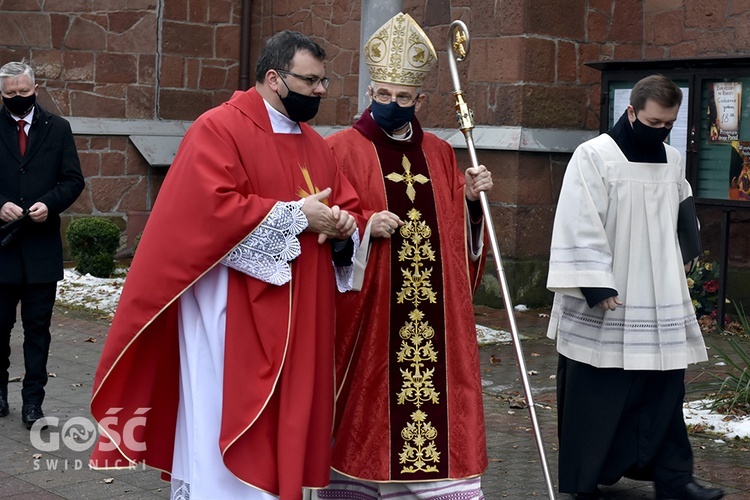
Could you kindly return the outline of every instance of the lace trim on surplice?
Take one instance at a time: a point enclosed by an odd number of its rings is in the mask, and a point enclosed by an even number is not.
[[[353,241],[353,246],[352,263],[347,266],[334,266],[336,282],[338,291],[343,293],[353,289],[354,272],[355,268],[354,263],[357,252],[360,246],[359,229],[357,228],[351,237]]]
[[[276,285],[283,285],[291,280],[291,267],[289,262],[299,256],[301,252],[300,244],[297,237],[308,225],[307,219],[301,209],[304,199],[292,202],[278,202],[263,222],[246,238],[223,259],[221,263],[255,278]]]

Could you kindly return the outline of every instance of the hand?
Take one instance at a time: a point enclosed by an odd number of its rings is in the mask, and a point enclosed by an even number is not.
[[[598,305],[601,309],[607,309],[613,311],[617,308],[616,307],[623,304],[616,295],[608,298],[601,301]]]
[[[344,210],[341,210],[339,206],[334,206],[332,209],[332,215],[337,222],[336,227],[341,235],[336,239],[347,239],[354,233],[357,227],[356,220],[351,214]]]
[[[14,203],[9,201],[4,204],[0,210],[0,219],[4,222],[9,222],[18,218],[23,215],[23,209]]]
[[[465,170],[466,192],[466,197],[471,201],[476,201],[480,198],[480,193],[488,191],[492,188],[493,184],[491,174],[484,165],[480,165],[477,167],[470,167]]]
[[[370,219],[370,233],[373,238],[391,238],[397,228],[406,224],[395,214],[388,211],[382,211],[372,215]]]
[[[33,221],[38,223],[43,222],[47,219],[48,215],[48,207],[43,202],[37,202],[31,206],[29,210],[29,216]]]
[[[342,234],[338,227],[340,223],[343,229],[348,227],[348,221],[347,216],[352,217],[347,212],[343,211],[346,215],[342,216],[340,209],[336,206],[337,214],[335,217],[332,209],[322,202],[329,197],[332,191],[331,188],[327,188],[317,193],[306,197],[301,209],[308,221],[308,226],[305,231],[319,233],[318,242],[320,245],[328,238],[342,238]],[[343,237],[343,239],[347,238],[348,236]]]

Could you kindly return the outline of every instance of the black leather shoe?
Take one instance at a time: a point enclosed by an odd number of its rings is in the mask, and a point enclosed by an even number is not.
[[[6,397],[0,394],[0,417],[4,417],[9,415],[9,405],[8,405]]]
[[[44,418],[44,415],[41,408],[41,405],[31,404],[27,405],[23,405],[21,414],[23,423],[27,429],[31,429],[31,428],[37,420]]]
[[[662,500],[717,500],[724,497],[724,491],[718,488],[706,488],[693,481],[694,482],[687,483],[674,494],[668,495],[661,495],[657,494],[657,499]]]

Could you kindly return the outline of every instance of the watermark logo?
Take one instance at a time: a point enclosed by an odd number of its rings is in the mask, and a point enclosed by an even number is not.
[[[42,452],[57,452],[63,447],[76,452],[83,452],[88,450],[97,442],[98,436],[96,423],[87,417],[79,416],[73,417],[61,424],[59,417],[50,416],[37,420],[30,430],[30,438],[32,446]],[[99,423],[101,430],[110,439],[101,441],[99,449],[104,452],[110,452],[122,447],[134,451],[145,451],[147,444],[137,438],[137,429],[146,425],[146,414],[151,408],[138,408],[133,415],[122,421],[118,414],[123,408],[111,408]]]
[[[73,451],[80,452],[88,450],[95,442],[97,438],[96,425],[88,418],[79,416],[71,418],[64,423],[60,431],[56,430],[60,427],[60,418],[51,416],[40,419],[35,422],[30,431],[30,438],[32,446],[41,452],[53,452],[61,450],[61,445]],[[42,435],[44,430],[50,430],[46,438]]]

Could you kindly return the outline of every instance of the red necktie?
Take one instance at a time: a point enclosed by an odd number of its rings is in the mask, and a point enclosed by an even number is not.
[[[18,120],[18,124],[19,128],[18,133],[19,146],[21,154],[21,156],[25,155],[27,144],[28,138],[25,129],[26,122],[23,120]]]

